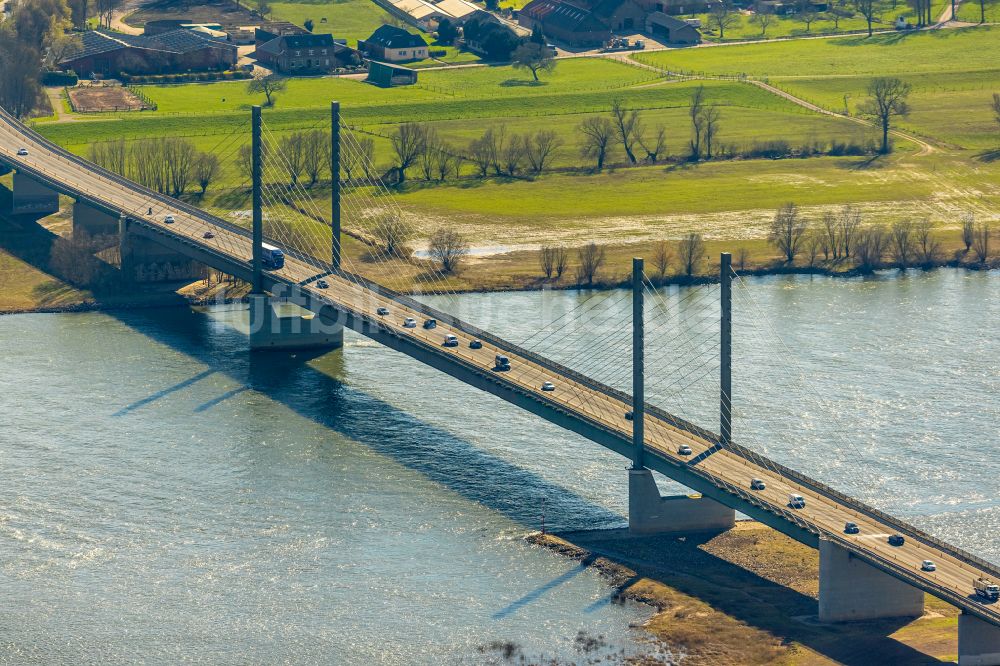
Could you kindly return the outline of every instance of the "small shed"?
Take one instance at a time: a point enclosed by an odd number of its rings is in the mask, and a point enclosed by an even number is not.
[[[393,64],[376,61],[369,61],[369,72],[366,80],[381,87],[389,87],[401,85],[411,85],[417,83],[417,71],[412,69]]]
[[[701,42],[701,35],[697,28],[678,18],[657,11],[649,14],[647,18],[647,32],[651,34],[654,39],[666,44],[675,44],[682,45],[697,44]]]

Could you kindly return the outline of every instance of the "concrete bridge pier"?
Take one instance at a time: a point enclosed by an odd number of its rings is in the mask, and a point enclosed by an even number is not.
[[[343,346],[343,324],[331,324],[297,304],[288,300],[275,299],[266,294],[250,294],[249,301],[249,334],[251,351],[276,350],[335,349]]]
[[[713,500],[698,496],[661,496],[649,469],[629,469],[629,532],[637,534],[686,534],[702,532],[721,532],[731,529],[735,523],[735,511]]]
[[[123,276],[127,282],[147,283],[164,282],[191,282],[205,278],[207,268],[198,262],[133,232],[131,228],[132,223],[126,216],[119,216],[116,221],[119,244],[120,266]],[[74,210],[74,232],[77,227],[76,209],[81,208],[80,220],[81,228],[93,235],[89,229],[103,232],[105,228],[106,218],[102,212],[83,205],[78,201]]]
[[[855,621],[896,617],[918,617],[924,613],[924,595],[923,591],[880,570],[859,559],[847,550],[827,539],[820,539],[819,544],[819,620],[826,622]]]
[[[974,616],[963,612],[959,617],[958,628],[958,666],[1000,666],[1000,627],[986,622]]]
[[[13,194],[11,202],[11,213],[15,215],[28,214],[44,216],[56,213],[60,210],[58,193],[30,176],[17,170],[13,176]]]
[[[109,213],[105,210],[89,204],[82,200],[77,200],[73,206],[73,214],[72,227],[74,235],[82,233],[91,237],[111,235],[116,235],[121,232],[120,215]]]

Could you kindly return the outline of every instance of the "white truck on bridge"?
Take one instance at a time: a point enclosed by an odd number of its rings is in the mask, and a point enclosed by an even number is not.
[[[990,601],[997,601],[1000,596],[1000,585],[985,577],[979,577],[973,580],[973,585],[977,596]]]

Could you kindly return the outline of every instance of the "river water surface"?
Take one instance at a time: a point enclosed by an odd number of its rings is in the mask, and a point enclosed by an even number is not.
[[[649,608],[611,603],[611,589],[597,574],[522,541],[543,514],[554,529],[622,526],[627,500],[626,460],[354,334],[343,350],[316,357],[248,356],[238,307],[0,317],[3,410],[0,414],[0,661],[23,663],[205,660],[219,662],[476,663],[476,647],[493,640],[515,640],[532,653],[572,655],[572,639],[581,629],[633,650]],[[755,279],[738,288],[734,329],[736,437],[786,463],[858,495],[978,554],[1000,563],[1000,329],[1000,274],[945,270],[861,279],[779,277]],[[621,326],[631,301],[627,293],[528,292],[463,296],[445,305],[499,333],[620,384],[628,377]],[[664,290],[649,306],[650,399],[714,429],[713,288]],[[560,326],[559,316],[574,309],[595,313],[587,329]],[[760,317],[770,320],[788,349],[774,342]]]

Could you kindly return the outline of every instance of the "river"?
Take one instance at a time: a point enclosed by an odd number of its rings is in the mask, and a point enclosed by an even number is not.
[[[345,350],[320,356],[248,356],[239,307],[0,316],[3,410],[0,414],[0,577],[0,661],[31,663],[111,661],[319,662],[345,664],[478,663],[477,648],[491,641],[516,641],[532,654],[572,656],[577,631],[603,635],[614,646],[639,651],[646,606],[612,603],[612,590],[597,574],[522,541],[543,514],[553,529],[621,526],[627,502],[626,460],[356,335],[348,334]],[[1000,563],[1000,440],[1000,274],[939,270],[853,279],[800,276],[757,278],[737,287],[734,329],[735,437],[791,465],[848,490],[984,557]],[[552,291],[470,295],[436,301],[503,335],[584,366],[594,349],[624,350],[629,293]],[[651,400],[714,429],[713,343],[656,355],[679,340],[711,339],[715,287],[668,289],[647,306],[651,319],[687,312],[649,336]],[[592,325],[556,343],[561,313],[591,311]],[[614,384],[627,378],[627,364],[593,369]],[[772,322],[788,350],[769,338],[760,316]],[[693,380],[670,386],[671,368]]]

